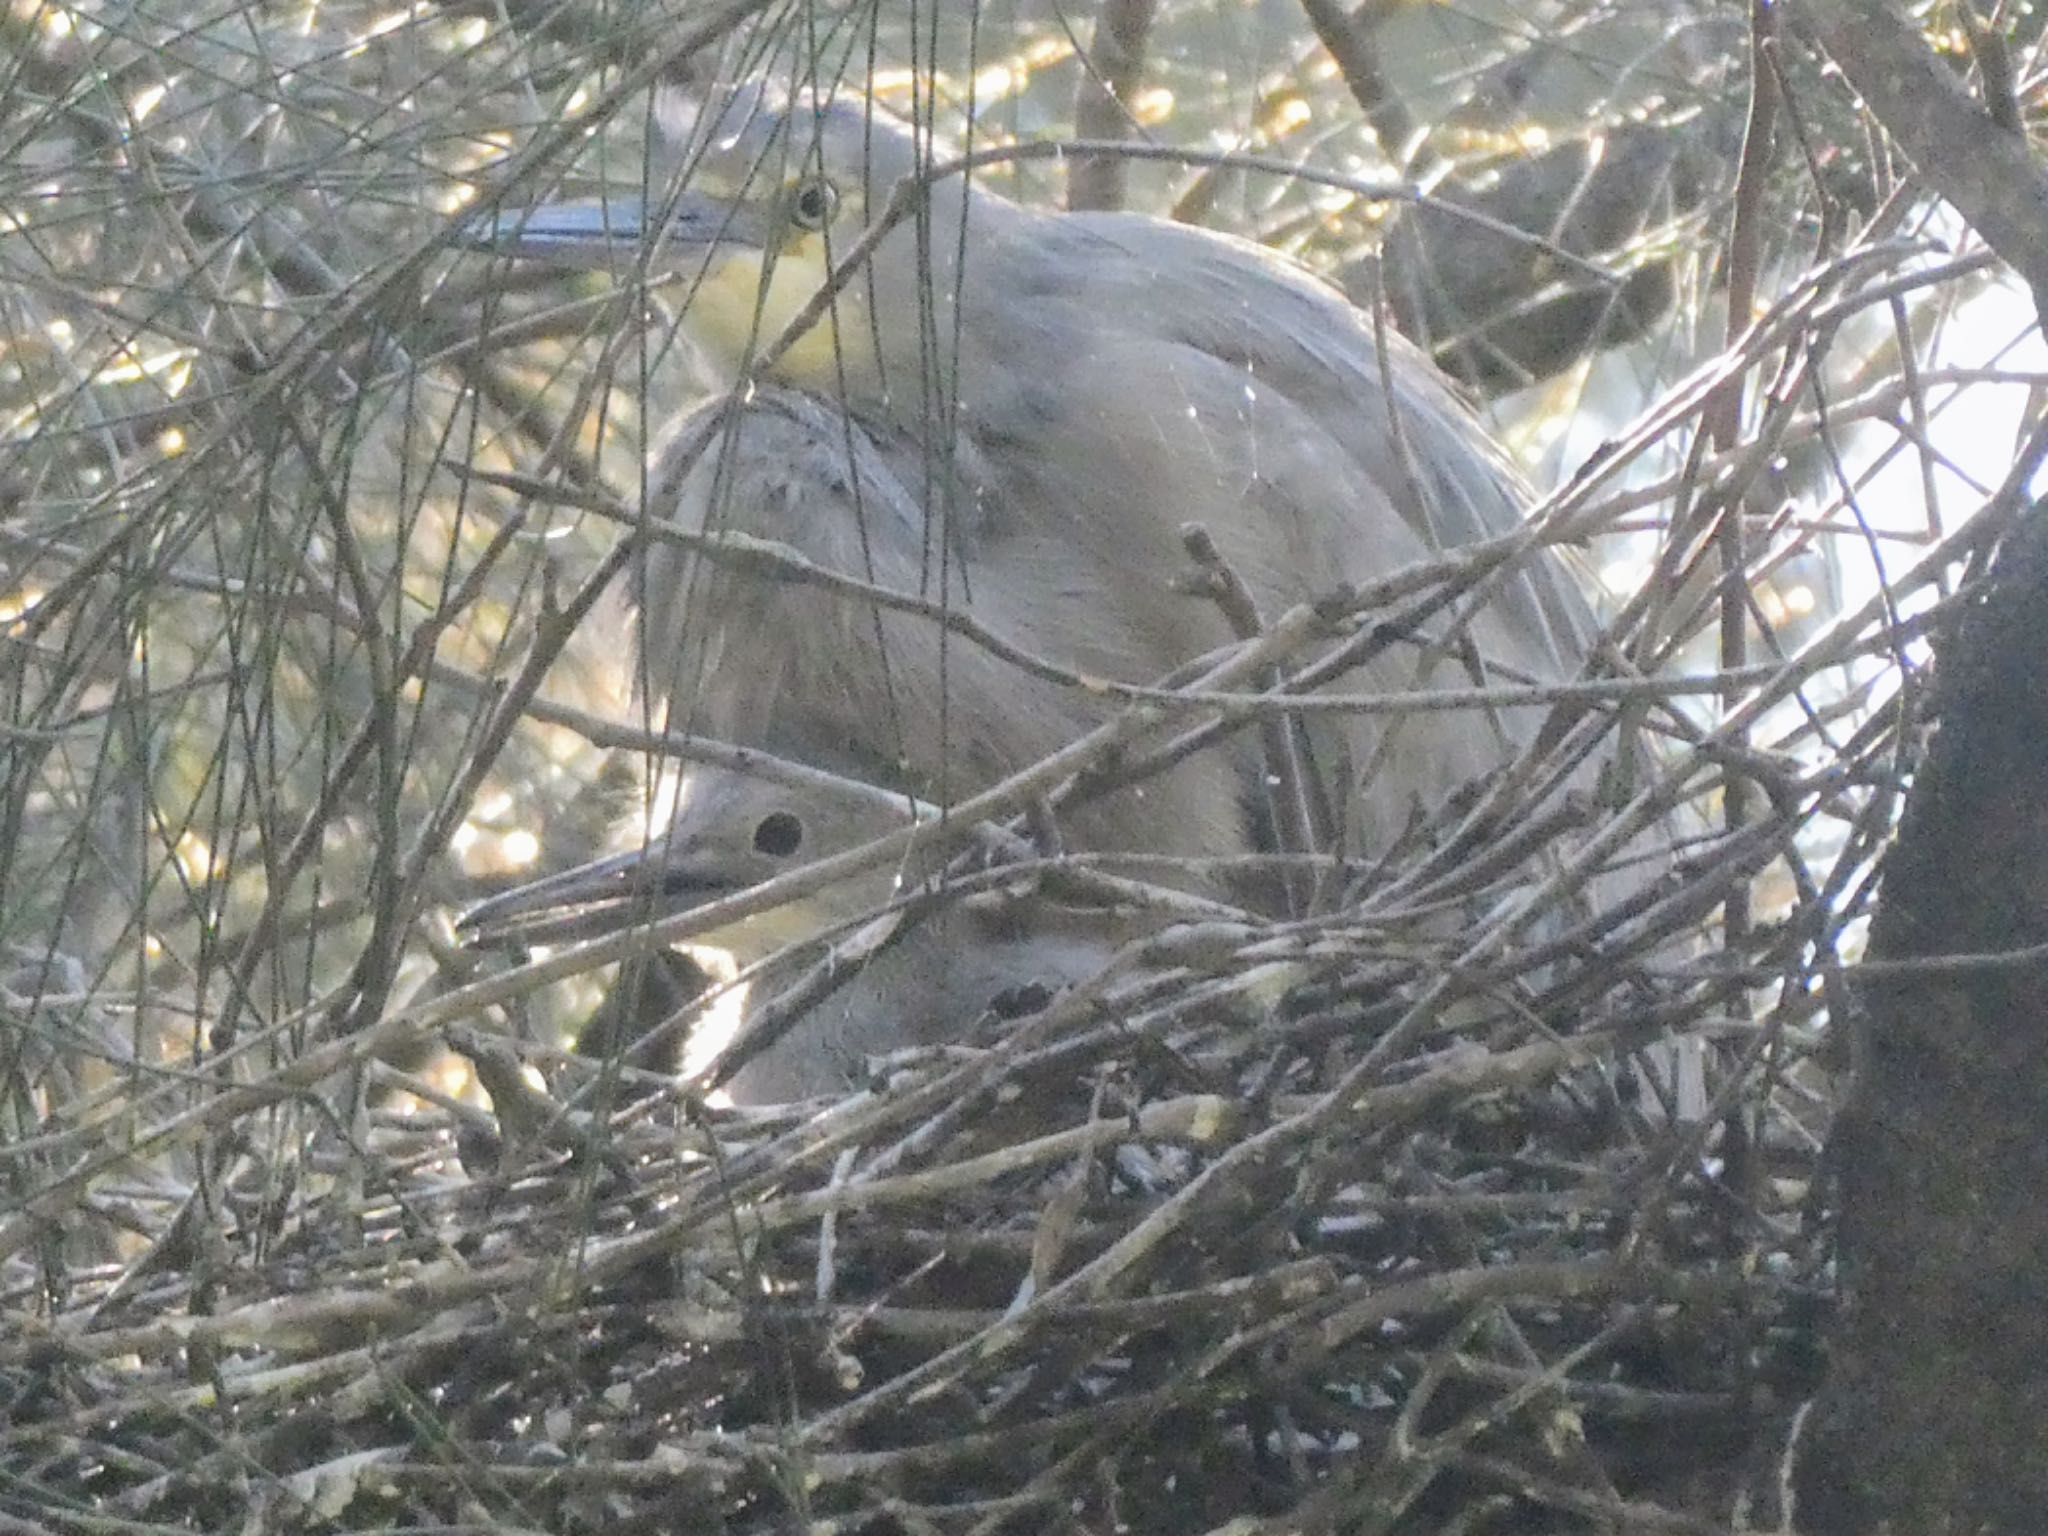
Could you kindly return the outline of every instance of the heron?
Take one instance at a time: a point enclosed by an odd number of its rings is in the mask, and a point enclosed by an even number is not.
[[[662,1004],[679,1004],[689,1026],[676,1054],[690,1075],[701,1073],[737,1037],[742,1060],[722,1085],[733,1103],[748,1104],[823,1096],[860,1081],[868,1056],[959,1039],[986,1016],[1013,1017],[1061,989],[1106,973],[1123,946],[1159,929],[1167,918],[1141,909],[1057,900],[1024,881],[997,879],[964,894],[896,865],[879,865],[862,877],[835,882],[809,897],[697,935],[745,967],[767,961],[738,1016],[697,1008],[662,990]],[[654,857],[641,834],[622,828],[625,849],[560,876],[529,883],[479,905],[464,918],[471,929],[532,944],[606,931],[650,902],[664,908],[713,902],[874,840],[933,810],[851,778],[819,773],[790,780],[700,762],[680,768],[651,825],[659,842]],[[791,989],[811,993],[795,1021],[777,1031],[770,1015]],[[852,945],[859,958],[799,947],[823,935]],[[873,944],[859,943],[864,924],[902,922],[903,932],[876,931]]]
[[[495,216],[476,235],[497,251],[565,266],[643,271],[683,287],[678,326],[718,378],[749,386],[683,415],[657,446],[646,501],[653,541],[640,568],[639,671],[675,725],[823,763],[852,752],[907,791],[942,799],[976,790],[1082,736],[1122,704],[1087,679],[1153,684],[1241,637],[1230,616],[1186,587],[1186,530],[1201,527],[1262,615],[1518,530],[1529,493],[1503,452],[1425,356],[1300,266],[1251,242],[1137,213],[1053,213],[1012,202],[966,174],[934,181],[929,141],[864,99],[748,87],[695,108],[664,107],[671,151],[687,171],[673,198],[553,204]],[[1317,716],[1297,729],[1323,803],[1326,852],[1355,857],[1386,847],[1457,788],[1498,769],[1535,738],[1545,711],[1522,707]],[[1587,661],[1595,625],[1569,558],[1540,547],[1500,573],[1445,627],[1369,653],[1345,685],[1386,691],[1467,687],[1501,678],[1568,682]],[[1187,854],[1194,869],[1273,842],[1265,763],[1245,732],[1063,822],[1071,846]],[[857,584],[849,589],[763,579],[665,531],[743,533]],[[590,876],[601,886],[673,845],[658,829],[645,850]],[[963,641],[945,619],[958,611],[1011,652]],[[866,259],[835,289],[834,266],[859,243]],[[669,908],[695,896],[655,876]],[[884,228],[872,222],[902,206],[918,215]]]
[[[949,567],[955,603],[1010,603],[1021,641],[1093,675],[1144,682],[1233,638],[1224,616],[1182,590],[1184,525],[1201,524],[1265,613],[1518,528],[1530,493],[1502,451],[1425,355],[1298,264],[1247,240],[1134,212],[1059,213],[1024,207],[965,174],[929,184],[919,212],[874,240],[858,270],[766,370],[767,378],[818,403],[898,461],[906,524],[845,533],[897,543],[876,553],[933,594]],[[674,198],[550,204],[491,220],[488,239],[507,254],[565,265],[673,274],[686,292],[678,324],[717,374],[732,380],[829,285],[833,267],[902,185],[919,185],[933,167],[929,140],[856,95],[779,94],[757,85],[698,106],[665,96],[669,152],[687,175]],[[1380,848],[1417,799],[1484,775],[1535,731],[1540,710],[1500,716],[1472,710],[1399,721],[1355,719],[1317,742],[1323,776],[1338,789],[1343,847]],[[1369,686],[1465,686],[1492,667],[1546,681],[1569,680],[1583,663],[1593,627],[1579,576],[1564,556],[1540,550],[1504,577],[1453,644],[1411,650],[1357,681]],[[974,749],[1010,765],[1049,738],[996,719],[1018,693],[1016,684],[950,695],[945,740],[928,720],[895,723],[911,760]],[[664,600],[642,632],[650,663],[672,677],[692,582],[688,561],[650,568],[648,586]],[[702,465],[690,432],[672,436],[666,462]],[[1072,696],[1054,714],[1066,731],[1085,704]],[[681,499],[657,464],[655,501]],[[819,703],[829,676],[819,672],[803,703]]]

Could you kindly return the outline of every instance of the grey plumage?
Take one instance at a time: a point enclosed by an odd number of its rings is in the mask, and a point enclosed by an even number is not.
[[[764,1103],[838,1092],[857,1082],[867,1059],[909,1047],[949,1044],[970,1035],[978,1025],[998,1023],[1034,1010],[1056,992],[1101,976],[1116,958],[1121,944],[1140,936],[1128,914],[1102,909],[1065,908],[1033,894],[999,894],[966,902],[944,901],[853,967],[843,981],[805,1008],[792,1028],[746,1060],[724,1085],[735,1104]]]
[[[1054,750],[1116,713],[1117,700],[1033,676],[970,640],[947,634],[932,615],[883,610],[864,600],[722,567],[715,558],[656,544],[645,563],[640,639],[655,692],[670,701],[671,724],[832,767],[858,757],[883,777],[934,801],[962,798]],[[905,483],[922,458],[915,444],[848,425],[832,408],[800,392],[762,388],[727,428],[714,404],[685,421],[664,462],[685,460],[699,434],[718,433],[718,448],[674,483],[658,479],[662,506],[687,529],[744,533],[787,549],[822,567],[969,614],[985,628],[1070,671],[1150,684],[1222,636],[1195,636],[1211,614],[1203,598],[1174,596],[1189,622],[1177,628],[1122,600],[1123,588],[1052,552],[963,530],[951,540],[948,588],[942,594],[926,548],[925,504]],[[1204,754],[1145,784],[1076,811],[1063,828],[1074,847],[1198,856],[1239,853],[1248,847],[1244,749],[1232,755]]]
[[[1149,684],[1234,638],[1218,606],[1183,589],[1183,525],[1201,523],[1265,614],[1517,528],[1526,494],[1505,459],[1421,355],[1294,264],[1246,242],[1137,215],[1037,213],[956,177],[932,185],[925,219],[900,225],[749,395],[697,410],[674,427],[655,464],[648,511],[688,532],[738,532],[775,543],[820,567],[960,612],[1063,670]],[[922,615],[733,569],[702,553],[656,541],[640,571],[642,669],[674,725],[832,766],[856,760],[928,799],[968,794],[1066,744],[1118,708],[1103,692],[1035,678]],[[499,222],[498,245],[581,265],[615,262],[621,238],[653,240],[652,268],[692,284],[680,323],[713,365],[735,375],[805,304],[895,187],[924,168],[921,144],[867,105],[741,92],[678,129],[690,181],[655,229],[630,202],[545,208]],[[1532,738],[1543,712],[1530,708],[1317,718],[1302,734],[1345,853],[1381,850],[1423,808],[1499,765]],[[1593,625],[1566,562],[1540,551],[1499,580],[1442,645],[1392,644],[1343,679],[1348,690],[1472,686],[1501,664],[1542,681],[1568,680],[1582,666]],[[1070,846],[1224,857],[1255,846],[1264,763],[1249,732],[1061,823]]]
[[[869,1058],[911,1047],[940,1045],[965,1038],[980,1024],[1030,1011],[1061,989],[1093,978],[1110,966],[1121,945],[1158,925],[1143,911],[1066,905],[1029,888],[988,890],[969,896],[885,869],[869,880],[847,882],[795,912],[769,913],[764,931],[738,934],[740,956],[757,956],[778,940],[835,923],[832,943],[788,950],[755,981],[742,1026],[757,1036],[741,1043],[744,1059],[723,1085],[735,1103],[760,1103],[835,1093],[860,1081]],[[680,837],[701,864],[715,855],[713,844],[732,846],[731,823],[781,829],[800,819],[807,829],[803,858],[842,852],[889,828],[874,801],[857,802],[711,771],[705,774],[697,815],[683,811]],[[735,879],[745,884],[779,870],[787,860],[740,856],[731,863]],[[860,921],[887,901],[915,893],[922,898],[863,928]],[[783,1022],[786,989],[794,990],[802,1006]],[[699,819],[707,841],[692,838]]]
[[[796,543],[828,564],[998,617],[1030,648],[1083,672],[1144,683],[1232,638],[1215,606],[1178,591],[1184,523],[1202,523],[1269,616],[1345,581],[1362,581],[1517,527],[1526,493],[1512,469],[1423,356],[1296,265],[1248,242],[1139,215],[1039,213],[955,177],[932,185],[928,225],[897,227],[770,376],[806,397],[755,396],[729,424],[736,445],[656,482],[656,505],[691,525],[757,526],[805,497],[759,493],[757,458],[859,503],[860,517],[808,518]],[[900,125],[851,98],[826,104],[745,90],[678,130],[690,182],[652,238],[654,270],[680,272],[691,286],[680,322],[715,366],[737,370],[811,294],[896,185],[925,166],[921,144]],[[935,633],[920,641],[910,626],[841,610],[818,644],[784,635],[773,688],[759,686],[758,630],[813,602],[773,593],[776,620],[748,623],[729,583],[702,591],[695,561],[658,554],[648,565],[648,657],[662,670],[689,656],[692,716],[714,734],[756,730],[772,710],[857,717],[863,745],[925,785],[969,790],[1068,739],[1102,712],[1095,700],[1037,698],[1016,677],[984,672],[939,694]],[[1404,721],[1390,749],[1380,720],[1318,728],[1317,759],[1346,810],[1347,847],[1380,848],[1413,806],[1498,765],[1507,753],[1492,719],[1470,711]],[[1546,554],[1512,573],[1464,629],[1473,654],[1548,681],[1574,675],[1592,625],[1565,563]],[[618,240],[643,232],[632,203],[523,213],[503,238],[511,249],[585,264],[618,260]],[[1473,681],[1461,658],[1397,647],[1348,681],[1354,687],[1458,686]],[[1140,836],[1202,826],[1206,847],[1242,846],[1215,776],[1189,816],[1160,813]],[[815,229],[795,209],[824,186],[831,216]],[[1538,711],[1503,716],[1509,742],[1528,738]],[[667,462],[688,458],[702,419],[677,432]],[[707,637],[701,650],[682,643],[693,610]],[[711,651],[750,660],[715,677]],[[1373,785],[1352,781],[1377,760]]]
[[[1029,891],[931,894],[921,870],[882,866],[866,878],[838,882],[800,901],[700,935],[744,965],[782,956],[753,982],[740,1030],[759,1029],[783,990],[810,982],[815,966],[834,965],[838,973],[788,1030],[753,1052],[725,1086],[735,1103],[754,1103],[826,1094],[856,1081],[867,1056],[955,1039],[1009,996],[1056,990],[1101,972],[1121,944],[1158,926],[1143,912],[1066,905]],[[716,766],[688,765],[675,783],[651,859],[639,859],[640,834],[625,827],[626,854],[577,871],[571,885],[531,885],[472,911],[470,923],[511,932],[529,913],[573,931],[606,926],[637,899],[664,907],[708,902],[754,886],[815,860],[848,851],[910,822],[909,806],[851,785],[789,784]],[[889,904],[916,891],[928,895],[919,910],[893,913],[902,928],[872,948],[858,942],[864,921],[888,921]],[[796,945],[829,933],[839,949]],[[684,1056],[695,1069],[706,1057],[699,1041]],[[700,1030],[721,1022],[715,1013],[699,1020]]]

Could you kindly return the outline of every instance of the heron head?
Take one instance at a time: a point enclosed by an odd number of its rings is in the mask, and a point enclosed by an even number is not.
[[[785,782],[712,765],[692,764],[660,777],[643,810],[628,817],[616,836],[625,850],[494,896],[465,912],[459,925],[471,941],[551,942],[595,936],[706,905],[909,825],[910,804],[854,781]],[[745,963],[877,909],[891,899],[894,869],[885,868],[856,878],[842,879],[736,923],[700,934],[695,941],[726,950]]]
[[[901,184],[915,185],[934,159],[931,141],[861,97],[780,93],[750,85],[706,103],[672,92],[656,99],[661,145],[642,193],[505,211],[482,222],[480,244],[517,257],[643,276],[682,286],[681,325],[717,372],[734,377],[805,312]],[[889,344],[917,346],[920,301],[949,299],[951,255],[967,192],[935,198],[924,220],[903,219],[768,372],[784,383],[825,393],[886,389]]]

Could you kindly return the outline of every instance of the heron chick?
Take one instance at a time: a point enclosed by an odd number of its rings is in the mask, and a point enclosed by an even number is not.
[[[474,942],[560,943],[616,930],[637,918],[642,921],[712,904],[822,858],[851,850],[910,824],[916,809],[930,809],[856,780],[816,772],[795,783],[716,765],[687,763],[664,767],[643,809],[624,818],[614,832],[615,851],[583,864],[521,884],[469,907],[458,920],[458,928]],[[839,925],[877,912],[905,882],[905,871],[891,864],[859,878],[831,881],[795,900],[704,931],[695,938],[747,964]]]
[[[883,864],[859,877],[828,883],[791,902],[697,935],[698,942],[726,950],[741,965],[786,958],[765,968],[736,1017],[707,1012],[697,1020],[680,1054],[693,1075],[735,1043],[745,1058],[724,1086],[735,1103],[762,1103],[836,1092],[857,1081],[868,1056],[959,1039],[982,1017],[1035,1003],[1110,966],[1120,946],[1160,925],[1141,912],[1067,905],[1031,891],[997,889],[969,898],[935,896],[930,911],[896,913],[910,925],[856,958],[801,948],[804,942],[829,933],[842,943],[920,883]],[[481,902],[461,919],[471,937],[546,942],[609,930],[637,915],[664,916],[750,889],[820,859],[847,852],[911,822],[910,805],[855,781],[777,780],[714,765],[686,765],[645,843],[630,831],[628,850]],[[819,982],[807,972],[823,963],[839,971],[765,1043],[747,1039],[790,988]]]

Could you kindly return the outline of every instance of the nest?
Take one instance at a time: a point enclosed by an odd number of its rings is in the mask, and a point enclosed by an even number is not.
[[[228,1048],[185,1114],[135,1124],[136,1152],[191,1179],[181,1201],[113,1166],[143,1166],[112,1145],[35,1192],[8,1273],[14,1340],[3,1353],[8,1455],[21,1481],[69,1489],[120,1519],[196,1527],[420,1526],[578,1530],[765,1530],[1232,1529],[1234,1520],[1333,1530],[1718,1530],[1773,1421],[1809,1386],[1822,1287],[1812,1188],[1829,1075],[1811,1056],[1820,977],[1779,971],[1788,955],[1828,953],[1855,903],[1812,899],[1707,955],[1702,920],[1801,843],[1793,817],[1684,834],[1663,875],[1589,906],[1585,868],[1684,795],[1699,752],[1647,758],[1634,796],[1530,803],[1483,829],[1452,816],[1373,872],[1376,890],[1433,890],[1437,900],[1332,902],[1321,914],[1255,926],[1181,921],[1127,947],[1098,977],[960,1024],[958,1042],[871,1061],[866,1085],[837,1102],[721,1110],[674,1077],[508,1035],[499,1010],[551,972],[544,961],[357,1022],[332,1016],[277,1067],[249,1071],[259,1040]],[[54,1218],[69,1210],[149,1238],[139,1257],[72,1270]],[[419,1097],[346,1120],[321,1107],[291,1142],[254,1129],[350,1080]],[[488,1091],[488,1110],[389,1062],[423,1040],[452,1045]],[[83,986],[17,976],[16,1002],[102,1031]],[[1551,742],[1612,742],[1626,712],[1593,710]],[[996,875],[1089,884],[1057,858]],[[1503,878],[1561,870],[1504,903]]]
[[[1587,678],[1525,696],[1554,718],[1524,767],[1449,803],[1340,899],[1251,925],[1174,920],[1082,984],[1017,997],[940,1045],[869,1062],[866,1083],[837,1101],[732,1110],[628,1051],[570,1048],[593,1003],[587,952],[493,971],[446,928],[477,873],[451,854],[537,825],[544,792],[599,779],[598,750],[659,743],[618,727],[587,625],[620,547],[599,488],[640,480],[639,405],[592,411],[626,307],[615,296],[448,281],[449,192],[491,183],[485,130],[389,134],[387,102],[418,103],[417,124],[522,123],[532,86],[601,75],[592,130],[622,152],[666,12],[590,40],[514,4],[514,26],[451,42],[461,15],[248,46],[241,13],[140,41],[53,31],[22,44],[33,87],[3,104],[38,167],[42,244],[0,240],[17,338],[0,393],[32,439],[34,497],[9,480],[5,954],[0,983],[0,1519],[25,1529],[1086,1532],[1718,1532],[1775,1482],[1778,1425],[1813,1388],[1830,1290],[1819,1157],[1838,1076],[1825,1034],[1918,742],[1913,658],[1941,584],[1999,530],[2039,462],[2038,442],[1975,523],[1879,567],[1871,596],[1791,622],[1767,608],[1822,547],[1864,549],[1838,439],[1877,422],[1922,449],[1939,406],[2003,376],[1926,368],[1809,396],[1801,370],[1880,331],[1918,284],[1952,298],[1984,269],[1878,233],[1795,281],[1723,355],[1601,446],[1517,536],[1400,573],[1400,590],[1337,592],[1243,641],[1251,687],[1292,654],[1458,598],[1531,551],[1609,539],[1648,551]],[[1113,903],[1142,893],[1034,842],[1029,820],[1002,833],[1034,856],[983,873]],[[117,79],[163,91],[122,125],[80,107]],[[340,238],[327,166],[347,166],[360,201]],[[450,1049],[484,1092],[432,1077],[423,1052]],[[206,176],[187,134],[255,159]],[[1653,876],[1602,882],[1656,833]],[[692,46],[768,7],[711,10]],[[1796,459],[1807,505],[1762,494]],[[583,138],[548,124],[532,170]],[[1031,808],[1033,767],[997,817]],[[1761,380],[1745,421],[1727,383]],[[601,958],[655,956],[645,935]],[[1334,223],[1302,193],[1299,226]],[[1556,787],[1601,760],[1599,786]]]
[[[383,1116],[328,1198],[295,1210],[284,1192],[323,1173],[256,1162],[219,1193],[232,1254],[192,1251],[196,1206],[125,1273],[69,1276],[60,1317],[17,1334],[5,1382],[15,1465],[133,1519],[217,1528],[257,1503],[275,1526],[504,1523],[507,1529],[675,1529],[786,1530],[795,1511],[824,1529],[1209,1528],[1236,1516],[1286,1514],[1315,1528],[1429,1529],[1458,1509],[1480,1529],[1564,1529],[1689,1507],[1744,1454],[1759,1409],[1787,1394],[1811,1316],[1811,1259],[1794,1207],[1812,1147],[1802,1128],[1767,1119],[1736,1162],[1727,1121],[1674,1125],[1615,1062],[1618,1045],[1671,1027],[1682,1004],[1629,993],[1571,1001],[1571,1033],[1497,1019],[1446,1032],[1403,985],[1332,986],[1273,1028],[1206,1022],[1205,984],[1177,980],[1146,1001],[1185,1020],[1165,1039],[1131,1027],[1133,1003],[1076,989],[1007,1029],[1004,1048],[877,1065],[879,1090],[818,1111],[709,1112],[671,1087],[613,1075],[580,1112],[532,1091],[518,1112]],[[1715,1040],[1718,1088],[1736,1089],[1762,1053]],[[1642,1529],[1713,1529],[1670,1512]]]

